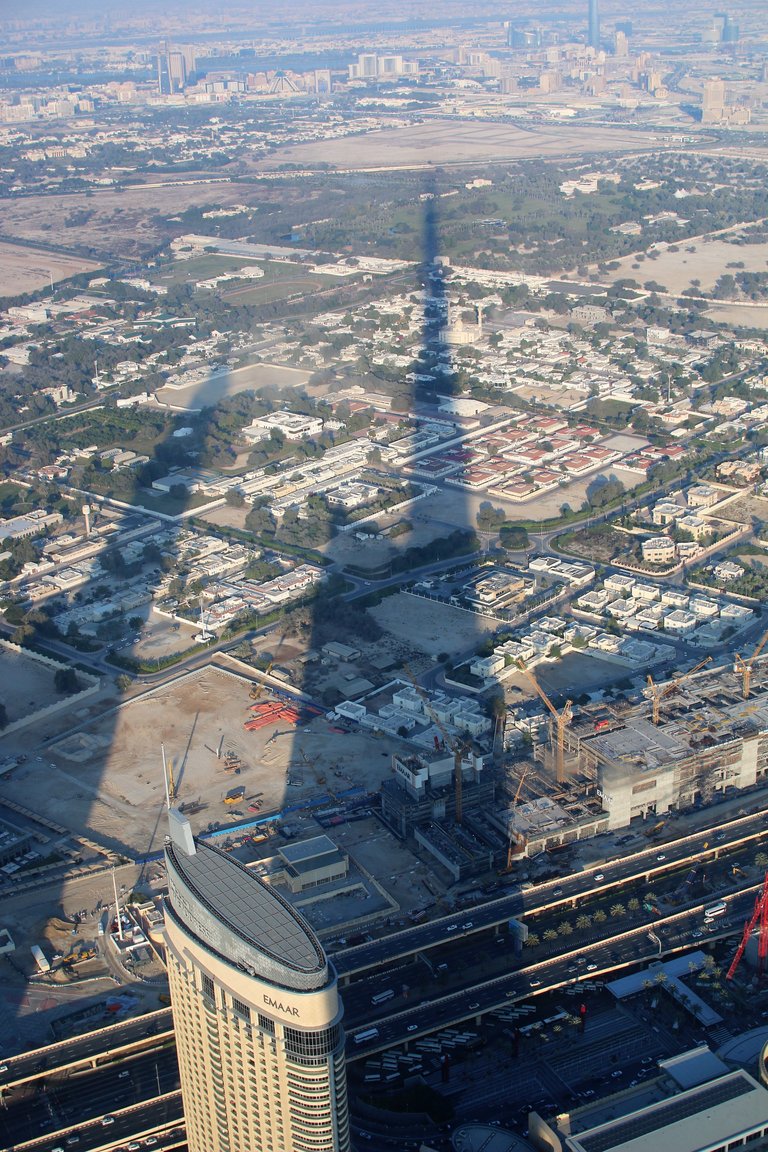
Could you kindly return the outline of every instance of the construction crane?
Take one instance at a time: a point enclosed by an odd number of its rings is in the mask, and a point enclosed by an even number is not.
[[[503,875],[507,874],[511,871],[513,863],[513,857],[524,850],[527,842],[526,837],[517,831],[510,822],[506,867],[498,874]],[[523,769],[518,783],[513,802],[513,808],[516,809],[519,799],[524,781],[530,769],[530,764],[526,763]]]
[[[460,825],[463,817],[463,788],[462,765],[463,756],[471,747],[471,742],[451,738],[442,723],[434,712],[429,698],[424,690],[418,683],[415,676],[408,665],[404,665],[404,670],[412,685],[424,704],[425,711],[440,733],[446,746],[453,752],[454,760],[455,818],[455,822]]]
[[[253,683],[250,692],[250,699],[255,701],[259,699],[264,689],[267,685],[267,680],[272,669],[278,657],[285,638],[285,632],[279,640],[277,648],[274,654],[270,659],[263,673],[263,679]]]
[[[741,672],[742,678],[742,695],[745,700],[749,698],[751,683],[751,677],[754,663],[762,651],[768,639],[768,631],[766,631],[759,641],[749,660],[745,661],[738,653],[734,654],[734,672]]]
[[[562,711],[558,711],[540,685],[533,673],[522,660],[517,660],[517,667],[526,674],[536,692],[551,714],[553,719],[552,734],[556,755],[556,779],[558,783],[564,782],[565,778],[564,758],[565,730],[572,717],[572,701],[567,699]]]
[[[768,955],[768,872],[766,874],[763,886],[755,901],[754,909],[751,918],[745,925],[742,937],[726,976],[729,981],[733,979],[748,943],[756,927],[758,939],[757,960],[757,968],[758,976],[762,976],[766,968],[766,959]]]
[[[652,702],[652,720],[654,725],[658,727],[660,720],[660,709],[661,701],[674,692],[688,678],[711,662],[712,657],[708,656],[692,668],[674,679],[662,687],[655,683],[650,673],[647,676],[647,683]]]
[[[161,749],[164,779],[166,790],[167,807],[170,808],[176,798],[176,791],[173,770],[172,760],[166,760],[164,744],[161,744]]]

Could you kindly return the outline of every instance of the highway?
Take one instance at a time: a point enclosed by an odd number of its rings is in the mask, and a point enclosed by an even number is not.
[[[638,853],[595,865],[585,871],[546,881],[525,892],[516,890],[507,895],[467,910],[413,927],[377,940],[333,953],[332,957],[343,986],[350,977],[449,942],[456,935],[474,934],[548,910],[573,908],[596,893],[613,891],[640,879],[648,883],[668,871],[704,860],[715,860],[727,848],[768,840],[768,817],[763,813],[755,813],[662,843],[655,843]]]
[[[607,918],[604,923],[592,923],[586,940],[559,938],[550,947],[566,950],[550,956],[519,950],[514,931],[496,931],[509,922],[536,918],[535,931],[557,923],[558,914],[620,896],[624,889],[670,886],[690,865],[768,840],[767,816],[759,811],[667,842],[650,844],[638,853],[595,865],[587,870],[547,881],[524,892],[518,890],[476,907],[331,955],[345,984],[349,1060],[354,1061],[451,1026],[473,1024],[485,1013],[557,989],[585,987],[613,972],[676,951],[698,948],[700,942],[738,931],[751,912],[759,885],[756,872],[726,892],[713,890],[673,909]],[[46,1152],[63,1146],[61,1134],[76,1134],[82,1149],[115,1148],[136,1137],[161,1140],[154,1130],[182,1120],[170,1008],[149,1015],[105,1027],[93,1033],[8,1059],[0,1071],[0,1137],[4,1146]],[[448,964],[446,979],[434,979],[435,962],[428,962],[428,991],[403,1002],[401,982],[416,968],[423,982],[424,954],[442,945],[439,960]],[[394,988],[398,1003],[371,1004],[372,984],[365,976],[378,968],[380,985]],[[728,913],[711,924],[704,922],[703,907],[719,897],[725,901]],[[357,1043],[354,1034],[374,1028],[375,1034]],[[115,1115],[115,1124],[101,1125],[103,1115]]]

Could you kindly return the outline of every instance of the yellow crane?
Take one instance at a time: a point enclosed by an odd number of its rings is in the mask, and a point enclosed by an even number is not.
[[[742,695],[745,700],[749,698],[751,683],[751,677],[754,663],[768,641],[768,631],[766,631],[759,641],[751,657],[746,662],[737,652],[734,656],[734,672],[741,672],[742,678]]]
[[[655,726],[659,726],[661,701],[674,692],[688,678],[711,662],[712,657],[708,656],[692,668],[674,679],[662,687],[655,683],[651,674],[647,674],[647,683],[652,702],[652,719]]]
[[[517,667],[526,674],[536,692],[551,714],[553,719],[553,728],[552,733],[556,756],[556,781],[561,784],[565,778],[564,758],[565,730],[572,717],[572,701],[567,699],[562,710],[558,711],[540,685],[537,679],[533,673],[522,660],[517,660]]]

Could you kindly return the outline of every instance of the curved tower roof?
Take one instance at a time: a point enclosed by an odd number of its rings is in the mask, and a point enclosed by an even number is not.
[[[202,945],[230,964],[287,989],[306,991],[321,988],[334,979],[321,944],[308,924],[287,901],[237,860],[201,840],[176,836],[171,821],[172,839],[166,844],[169,890],[167,911],[178,918]]]

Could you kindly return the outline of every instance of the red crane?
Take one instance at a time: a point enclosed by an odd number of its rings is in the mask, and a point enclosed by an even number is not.
[[[751,919],[746,923],[742,937],[725,979],[732,980],[734,977],[749,940],[756,926],[758,934],[758,959],[757,968],[758,976],[762,977],[766,968],[766,959],[768,955],[768,874],[767,872],[763,886],[755,901],[755,905]]]

